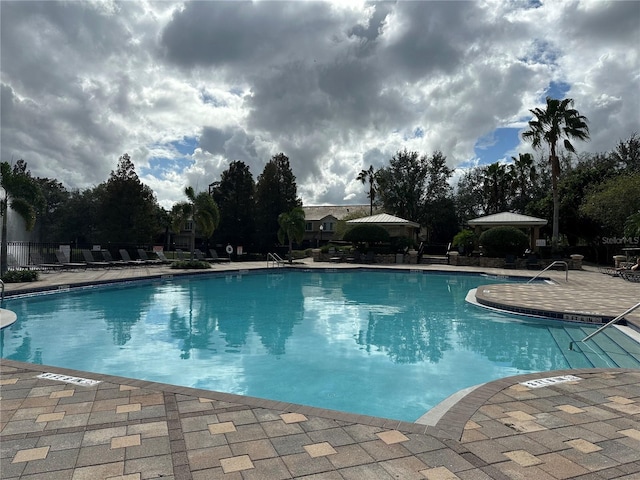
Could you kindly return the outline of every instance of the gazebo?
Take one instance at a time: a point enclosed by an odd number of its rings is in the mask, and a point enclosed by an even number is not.
[[[547,225],[548,221],[540,218],[509,212],[503,212],[481,217],[468,221],[468,225],[475,230],[476,235],[480,235],[482,231],[493,227],[502,226],[512,226],[518,228],[525,228],[529,231],[530,245],[531,250],[538,251],[538,245],[536,241],[539,237],[540,231],[540,227]]]
[[[381,226],[386,229],[391,237],[400,237],[405,236],[415,240],[420,227],[418,223],[388,214],[384,213],[350,220],[349,219],[346,223],[351,226],[355,226],[361,224],[373,224]]]

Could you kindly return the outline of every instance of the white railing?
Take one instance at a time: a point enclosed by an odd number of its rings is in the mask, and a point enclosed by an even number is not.
[[[267,256],[267,266],[268,268],[275,267],[283,267],[285,264],[285,260],[284,260],[276,253],[268,253]]]
[[[565,269],[566,276],[566,280],[568,283],[568,272],[569,270],[568,263],[564,261],[554,261],[543,270],[537,274],[526,283],[530,283],[552,267],[558,265],[564,265]]]
[[[634,311],[635,309],[640,308],[640,303],[638,303],[633,306],[604,325],[581,340],[579,342],[583,343],[590,339],[602,331],[609,326],[614,324],[623,318],[628,314]],[[571,341],[569,345],[569,349],[573,351],[573,345],[579,341]]]

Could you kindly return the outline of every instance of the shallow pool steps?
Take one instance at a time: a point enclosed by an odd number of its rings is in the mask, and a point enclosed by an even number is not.
[[[584,327],[574,331],[572,336],[567,329],[556,329],[553,336],[562,349],[571,368],[588,368],[592,367],[599,368],[640,368],[640,347],[637,343],[615,328],[606,329],[585,343],[579,342],[586,336],[594,331],[593,327]],[[575,342],[573,351],[567,348],[571,340]]]

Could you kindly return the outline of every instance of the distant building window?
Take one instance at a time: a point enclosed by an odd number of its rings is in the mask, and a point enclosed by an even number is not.
[[[305,231],[312,231],[312,222],[306,222],[305,227]]]
[[[326,231],[333,231],[334,229],[334,223],[332,222],[325,222],[321,225],[323,225],[323,230]]]
[[[190,221],[185,222],[185,225],[184,230],[187,231],[192,231],[193,227],[193,221],[190,220]]]

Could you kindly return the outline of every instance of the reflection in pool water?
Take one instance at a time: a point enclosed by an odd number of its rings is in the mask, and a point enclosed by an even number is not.
[[[413,421],[452,393],[473,385],[513,374],[568,368],[567,355],[573,355],[572,366],[586,366],[576,353],[563,352],[554,342],[556,331],[580,327],[541,322],[524,323],[465,304],[466,293],[479,285],[503,281],[471,275],[450,275],[384,271],[318,272],[294,272],[231,274],[51,295],[7,301],[7,306],[18,314],[18,322],[1,332],[1,356],[11,359],[247,395],[409,421]]]

